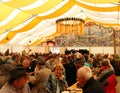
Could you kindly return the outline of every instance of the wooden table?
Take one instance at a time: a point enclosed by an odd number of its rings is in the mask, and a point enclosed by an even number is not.
[[[72,93],[72,91],[75,91],[75,93],[82,93],[82,89],[81,88],[77,88],[77,84],[78,82],[75,83],[76,83],[69,87],[68,90],[70,90],[71,92],[70,93]],[[74,92],[73,93],[74,93]]]

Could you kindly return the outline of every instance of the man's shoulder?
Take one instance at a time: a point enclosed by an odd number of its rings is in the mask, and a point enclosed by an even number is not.
[[[14,89],[7,81],[2,87],[0,90],[0,93],[11,93],[11,91],[13,91]],[[12,93],[14,93],[12,92]]]

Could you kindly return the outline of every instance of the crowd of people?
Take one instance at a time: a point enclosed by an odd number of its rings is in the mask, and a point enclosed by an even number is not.
[[[112,54],[85,54],[77,52],[73,53],[65,54],[59,54],[51,53],[51,52],[47,54],[35,53],[30,54],[25,52],[25,50],[22,54],[18,53],[9,53],[9,51],[5,52],[7,53],[0,53],[0,93],[60,93],[69,89],[70,86],[77,82],[77,87],[82,89],[83,93],[116,93],[116,86],[117,82],[116,77],[116,63],[115,56]]]

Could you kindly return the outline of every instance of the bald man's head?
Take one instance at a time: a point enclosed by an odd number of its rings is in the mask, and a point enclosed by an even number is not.
[[[84,67],[79,68],[77,72],[77,80],[80,84],[81,87],[83,87],[88,80],[92,77],[92,73],[90,68],[86,66],[82,66]]]

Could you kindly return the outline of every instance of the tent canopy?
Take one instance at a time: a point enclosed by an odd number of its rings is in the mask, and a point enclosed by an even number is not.
[[[119,13],[120,7],[119,8],[120,2],[119,4],[118,0],[0,0],[0,11],[1,9],[0,16],[0,44],[22,45],[28,45],[28,44],[32,45],[36,45],[45,40],[49,38],[49,39],[54,37],[57,35],[56,32],[56,23],[55,25],[56,20],[60,18],[71,17],[75,17],[84,19],[85,21],[86,22],[90,20],[91,20],[94,22],[101,24],[105,26],[119,27],[120,25],[120,17]]]

